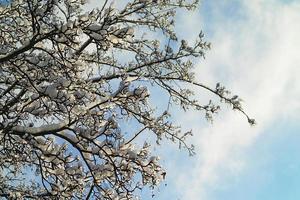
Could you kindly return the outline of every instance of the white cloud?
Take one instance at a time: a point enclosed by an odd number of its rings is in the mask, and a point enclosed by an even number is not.
[[[235,93],[239,94],[245,100],[246,110],[250,115],[255,117],[258,122],[257,127],[250,127],[239,113],[227,110],[217,117],[213,125],[204,128],[196,124],[193,125],[194,132],[198,133],[192,138],[198,149],[198,154],[195,158],[197,163],[191,170],[179,176],[172,169],[171,176],[175,175],[178,181],[177,185],[182,192],[183,200],[192,199],[210,199],[206,194],[207,187],[215,188],[226,175],[236,176],[246,167],[247,159],[241,156],[240,152],[254,145],[257,138],[278,119],[285,117],[296,118],[300,110],[300,81],[298,77],[300,73],[300,28],[298,24],[300,20],[300,3],[283,4],[278,1],[267,1],[259,0],[247,1],[241,1],[243,11],[239,9],[242,19],[229,19],[223,11],[227,3],[217,1],[211,6],[215,19],[208,26],[214,33],[211,39],[213,47],[206,60],[197,71],[198,78],[209,83],[223,82]],[[195,118],[199,118],[198,113],[194,113],[180,120],[185,124],[190,125]],[[194,23],[187,23],[185,30],[193,30]],[[190,21],[196,19],[191,17]]]

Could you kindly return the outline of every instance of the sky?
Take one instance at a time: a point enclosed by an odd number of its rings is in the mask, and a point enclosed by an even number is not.
[[[203,30],[208,41],[212,42],[212,48],[207,54],[205,59],[198,62],[195,69],[197,80],[210,85],[220,82],[244,100],[243,104],[247,113],[257,121],[257,125],[253,127],[249,126],[246,120],[240,113],[232,111],[225,105],[212,124],[204,121],[202,114],[195,112],[179,113],[175,116],[175,120],[181,123],[183,128],[188,129],[192,128],[195,134],[191,141],[196,147],[197,156],[190,157],[184,152],[178,151],[175,145],[165,144],[159,152],[162,158],[162,164],[167,168],[167,181],[156,192],[154,199],[207,200],[289,200],[300,199],[300,125],[299,121],[300,103],[300,58],[299,54],[300,50],[300,0],[231,0],[202,0],[199,10],[192,14],[180,14],[177,19],[179,37],[190,39],[195,37],[199,31]],[[196,92],[200,99],[204,94],[200,91]]]

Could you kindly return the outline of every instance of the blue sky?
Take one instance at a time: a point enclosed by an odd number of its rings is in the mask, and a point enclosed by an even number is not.
[[[180,14],[177,19],[179,36],[190,40],[202,29],[212,44],[212,50],[208,53],[205,61],[199,61],[195,70],[197,79],[201,82],[213,85],[217,82],[221,82],[235,93],[240,95],[244,101],[245,110],[257,120],[258,124],[254,127],[249,127],[242,115],[229,109],[225,106],[220,114],[216,118],[213,124],[205,123],[199,113],[191,112],[176,115],[175,119],[182,124],[185,129],[193,128],[195,135],[192,141],[197,146],[197,155],[191,158],[183,152],[178,152],[175,146],[165,144],[160,151],[163,165],[167,167],[168,173],[167,186],[161,186],[154,199],[207,200],[288,200],[300,199],[300,126],[299,122],[300,102],[300,81],[298,77],[300,73],[300,28],[298,24],[300,20],[300,1],[292,0],[234,0],[230,1],[216,0],[203,0],[199,11],[192,14]],[[196,95],[201,99],[210,98],[200,91]]]
[[[298,199],[300,195],[299,187],[300,183],[300,161],[299,157],[300,145],[300,125],[296,122],[285,121],[279,122],[273,127],[269,127],[258,139],[253,146],[242,155],[248,159],[247,167],[241,175],[234,177],[230,176],[226,177],[221,181],[219,186],[214,188],[209,191],[209,199],[236,200],[240,199],[249,200],[257,199],[286,200],[291,200]]]
[[[4,5],[8,4],[9,0],[0,0],[0,5]]]

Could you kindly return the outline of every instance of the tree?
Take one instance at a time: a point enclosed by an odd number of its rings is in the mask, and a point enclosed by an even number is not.
[[[202,32],[192,46],[187,41],[178,39],[174,30],[174,17],[177,9],[194,10],[198,4],[198,0],[191,1],[183,0],[132,0],[117,8],[108,0],[97,1],[98,7],[91,10],[83,7],[88,4],[83,0],[12,0],[8,6],[0,8],[0,167],[2,171],[0,175],[0,196],[12,199],[20,197],[39,199],[133,199],[137,195],[136,190],[146,186],[153,187],[163,180],[166,173],[160,165],[158,157],[151,154],[151,144],[137,142],[140,135],[145,133],[154,135],[158,144],[164,139],[168,139],[187,149],[190,154],[194,154],[193,146],[188,145],[185,140],[192,132],[181,132],[180,128],[172,123],[169,112],[169,106],[163,110],[156,108],[150,101],[150,90],[157,90],[169,96],[167,103],[180,106],[183,110],[191,108],[204,112],[207,119],[211,120],[213,114],[220,109],[219,103],[211,101],[206,104],[201,104],[193,97],[193,93],[187,86],[194,85],[208,91],[246,116],[250,124],[254,123],[242,109],[238,96],[232,94],[219,84],[212,88],[196,82],[194,78],[192,60],[196,57],[204,58],[204,53],[211,45],[204,41]],[[142,33],[155,32],[161,34],[162,40],[151,39]],[[35,181],[24,180],[31,174],[30,169],[35,172]],[[127,130],[122,126],[126,123],[134,123],[134,128]]]

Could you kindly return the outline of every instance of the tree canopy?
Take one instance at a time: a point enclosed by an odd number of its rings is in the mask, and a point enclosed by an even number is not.
[[[177,37],[174,28],[176,24],[175,15],[179,8],[188,12],[196,8],[199,4],[198,0],[131,0],[118,3],[108,0],[97,1],[94,5],[90,5],[84,0],[12,0],[9,5],[0,7],[0,178],[0,196],[16,200],[20,197],[36,199],[94,199],[123,200],[136,198],[138,190],[144,187],[155,188],[165,177],[166,173],[160,164],[158,156],[151,154],[151,143],[137,141],[140,135],[145,133],[155,135],[158,146],[165,139],[177,143],[192,155],[195,149],[184,141],[192,132],[182,132],[179,126],[172,122],[168,106],[164,109],[156,109],[156,105],[149,101],[157,102],[151,94],[151,90],[158,90],[168,96],[166,105],[177,105],[184,110],[192,108],[204,113],[209,121],[220,108],[219,103],[211,101],[203,104],[195,99],[189,85],[208,91],[233,108],[242,112],[250,124],[254,123],[242,109],[239,97],[231,94],[219,83],[214,87],[209,87],[196,81],[193,72],[193,58],[204,58],[205,51],[211,47],[205,40],[202,32],[192,45],[185,40]],[[146,32],[159,34],[161,39],[154,39]],[[134,128],[127,130],[122,126],[127,123],[132,123]],[[27,179],[32,173],[35,177],[33,182]]]

